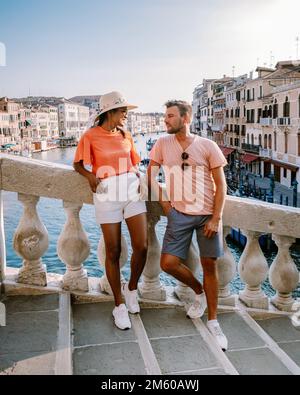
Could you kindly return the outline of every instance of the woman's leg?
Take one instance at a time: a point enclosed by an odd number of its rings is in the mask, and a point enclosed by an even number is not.
[[[119,263],[121,252],[121,222],[116,224],[105,224],[101,225],[102,230],[104,238],[106,251],[106,262],[105,260],[106,275],[113,292],[115,300],[115,305],[118,306],[123,303],[122,298],[121,290],[120,273],[120,267]]]
[[[147,217],[146,213],[129,218],[126,221],[129,230],[133,251],[131,262],[131,276],[128,287],[130,291],[137,290],[138,282],[144,269],[146,263],[147,255],[148,242],[147,231]]]

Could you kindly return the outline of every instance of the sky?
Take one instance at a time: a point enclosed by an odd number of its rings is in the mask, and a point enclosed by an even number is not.
[[[225,75],[233,76],[233,65],[235,76],[248,73],[259,65],[266,66],[275,65],[279,60],[296,59],[296,37],[300,35],[300,0],[294,0],[85,0],[0,0],[0,58],[6,48],[6,67],[0,65],[0,96],[19,97],[34,95],[70,97],[80,95],[102,94],[115,90],[121,91],[129,101],[138,105],[141,111],[163,111],[165,102],[170,99],[192,100],[193,89],[205,78],[220,78]]]

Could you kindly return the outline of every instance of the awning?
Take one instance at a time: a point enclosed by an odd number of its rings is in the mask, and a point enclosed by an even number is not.
[[[235,151],[235,149],[226,147],[220,147],[220,149],[221,149],[224,156],[227,157]]]
[[[277,160],[271,159],[265,159],[266,164],[267,163],[270,163],[276,166],[278,166],[284,168],[288,170],[293,171],[295,172],[299,170],[299,166]]]
[[[247,164],[251,163],[260,159],[259,156],[251,154],[244,154],[242,158],[242,161]]]

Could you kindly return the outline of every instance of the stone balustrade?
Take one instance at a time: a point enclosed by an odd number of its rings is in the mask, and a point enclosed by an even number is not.
[[[37,207],[40,196],[61,200],[68,219],[61,232],[57,247],[58,258],[66,265],[66,273],[63,278],[63,288],[69,291],[89,292],[87,273],[84,269],[84,263],[88,258],[90,251],[89,241],[80,221],[79,214],[83,204],[93,204],[92,194],[87,181],[70,167],[61,165],[5,155],[0,155],[0,282],[4,280],[6,264],[2,200],[1,191],[17,192],[19,200],[23,205],[23,214],[13,240],[15,250],[23,260],[23,267],[19,270],[18,283],[38,286],[46,286],[46,271],[42,258],[48,247],[48,232],[39,217]],[[268,276],[276,294],[271,301],[279,310],[290,311],[293,303],[292,293],[299,283],[299,273],[288,249],[300,235],[300,209],[273,205],[256,200],[227,197],[224,218],[224,234],[225,254],[219,261],[219,275],[220,283],[219,298],[220,304],[234,306],[237,298],[230,292],[230,283],[235,277],[237,270],[246,288],[238,296],[248,307],[268,309],[269,300],[262,290],[262,284]],[[158,301],[166,300],[166,291],[160,280],[160,257],[161,247],[157,237],[156,226],[163,214],[160,205],[156,202],[148,202],[148,224],[149,246],[147,262],[139,289],[143,298]],[[247,243],[237,267],[235,260],[225,240],[232,228],[240,229],[247,238]],[[278,247],[278,254],[270,268],[261,250],[258,240],[261,234],[270,234]],[[196,246],[192,243],[186,264],[197,275],[200,268],[199,259]],[[186,300],[192,297],[192,291],[180,283],[173,289],[179,299]],[[128,254],[127,247],[123,238],[121,266],[127,262]],[[99,244],[98,252],[99,260],[104,265],[105,251],[102,240]],[[100,286],[103,291],[110,293],[110,287],[105,276],[100,281]]]

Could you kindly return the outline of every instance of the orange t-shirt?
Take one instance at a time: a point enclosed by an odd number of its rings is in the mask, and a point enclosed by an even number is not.
[[[126,173],[134,170],[133,167],[140,162],[140,158],[135,149],[133,140],[131,135],[129,132],[125,132],[125,139],[120,131],[112,132],[106,130],[101,127],[94,127],[84,133],[79,142],[75,156],[74,163],[83,161],[84,165],[92,165],[92,171],[98,178],[102,179]]]

